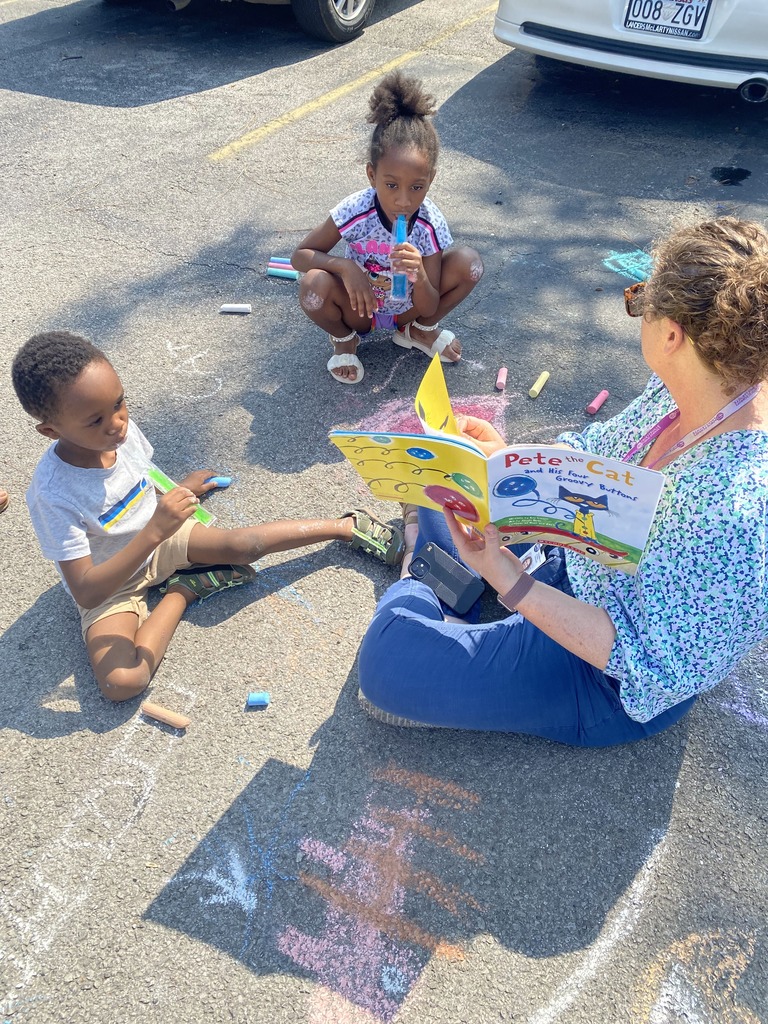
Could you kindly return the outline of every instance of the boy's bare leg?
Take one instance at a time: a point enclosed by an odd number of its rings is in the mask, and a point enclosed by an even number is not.
[[[195,598],[191,592],[171,588],[141,626],[137,628],[138,618],[133,612],[120,612],[98,621],[87,630],[86,643],[91,664],[101,692],[107,699],[118,702],[133,698],[145,690],[165,653],[169,642],[187,607]]]
[[[195,524],[190,534],[187,551],[188,561],[198,564],[249,564],[270,553],[284,551],[334,540],[351,541],[354,518],[349,516],[337,519],[280,520],[249,527],[227,530]]]

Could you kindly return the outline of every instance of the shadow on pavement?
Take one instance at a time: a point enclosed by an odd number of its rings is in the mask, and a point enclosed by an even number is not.
[[[527,737],[434,730],[395,730],[368,719],[357,705],[355,671],[351,673],[332,716],[313,738],[320,744],[307,771],[269,759],[148,909],[145,918],[219,948],[258,974],[294,972],[322,983],[317,998],[345,997],[383,1022],[392,1020],[432,956],[461,961],[475,938],[487,934],[507,948],[533,958],[557,956],[589,946],[666,831],[687,734],[686,722],[647,742],[606,750],[578,750]]]

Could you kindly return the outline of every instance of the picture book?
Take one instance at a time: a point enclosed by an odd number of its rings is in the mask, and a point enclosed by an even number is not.
[[[606,457],[552,445],[513,445],[486,456],[472,440],[459,434],[439,359],[435,356],[416,395],[415,408],[425,433],[331,431],[330,439],[350,461],[376,497],[436,509],[450,508],[458,518],[481,529],[492,521],[501,533],[502,543],[544,543],[568,547],[604,564],[634,575],[642,557],[665,480],[662,473]]]

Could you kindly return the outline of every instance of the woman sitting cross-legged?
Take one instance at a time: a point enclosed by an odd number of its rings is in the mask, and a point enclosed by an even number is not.
[[[557,443],[663,471],[666,480],[643,559],[634,577],[555,547],[534,577],[526,574],[514,550],[500,547],[498,530],[489,525],[482,536],[470,532],[451,515],[418,510],[418,544],[431,540],[454,555],[498,592],[511,617],[484,624],[447,619],[433,591],[406,573],[382,598],[362,644],[359,671],[365,709],[388,723],[518,732],[582,746],[607,746],[651,736],[681,719],[699,695],[724,679],[752,647],[768,635],[768,307],[768,232],[759,224],[724,218],[677,230],[657,247],[650,280],[625,290],[626,312],[641,319],[641,351],[653,374],[644,392],[614,419],[560,435]],[[505,444],[490,424],[468,417],[460,424],[489,454]],[[406,549],[414,547],[416,526],[406,524]]]

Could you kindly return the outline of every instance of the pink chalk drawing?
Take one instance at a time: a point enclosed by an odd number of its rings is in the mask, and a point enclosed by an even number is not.
[[[716,701],[719,707],[724,710],[729,711],[762,728],[768,728],[768,690],[761,687],[748,688],[738,676],[733,675],[728,681],[724,698]]]
[[[417,417],[411,400],[395,399],[381,404],[375,412],[356,423],[352,429],[358,429],[364,431],[381,431],[389,433],[422,433],[421,425]],[[505,429],[505,412],[510,400],[523,395],[508,391],[503,394],[496,394],[465,396],[456,399],[452,402],[455,415],[470,415],[490,421],[502,435]]]
[[[413,806],[393,808],[376,802],[381,796],[378,788],[369,794],[364,813],[352,826],[351,835],[341,851],[308,836],[299,845],[306,858],[324,872],[300,870],[299,880],[326,903],[323,933],[315,937],[288,925],[276,940],[281,952],[310,973],[326,988],[311,998],[312,1024],[362,1024],[359,1009],[366,1013],[365,1021],[392,1021],[432,954],[459,961],[465,957],[462,948],[448,943],[406,915],[406,901],[409,890],[426,897],[455,916],[463,917],[467,908],[481,909],[475,898],[412,863],[420,843],[431,843],[477,865],[484,862],[482,855],[458,841],[451,832],[431,823],[435,806],[466,812],[479,804],[478,796],[456,785],[415,772],[390,767],[374,772],[374,780],[384,786],[397,786]]]

